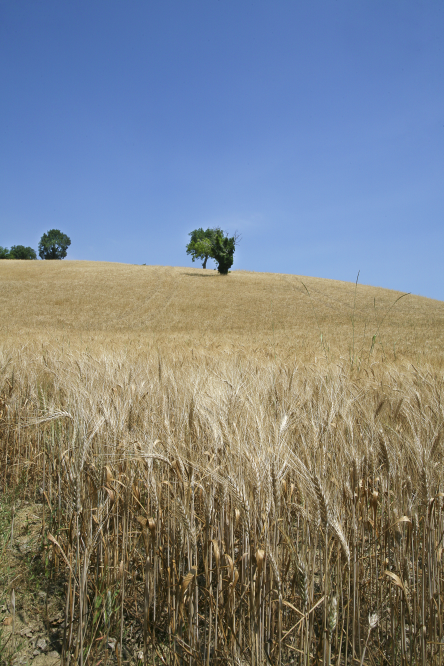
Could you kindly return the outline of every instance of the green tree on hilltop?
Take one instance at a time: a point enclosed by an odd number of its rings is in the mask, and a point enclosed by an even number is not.
[[[202,268],[206,269],[206,266],[208,258],[212,258],[212,247],[216,233],[221,230],[217,228],[213,229],[209,228],[205,231],[201,228],[189,232],[190,240],[186,247],[187,254],[191,255],[193,263],[197,259],[203,260]]]
[[[42,235],[38,248],[40,258],[46,260],[60,260],[67,256],[67,249],[71,242],[70,238],[65,234],[55,229],[53,229]]]
[[[233,264],[234,260],[234,254],[236,243],[236,236],[231,237],[225,236],[220,230],[216,233],[212,248],[212,256],[218,265],[217,268],[220,274],[224,275],[228,274],[229,270]]]
[[[30,247],[26,247],[22,245],[13,245],[10,250],[8,248],[0,246],[0,259],[8,259],[29,260],[33,260],[37,259],[36,251]]]
[[[26,247],[22,245],[16,245],[12,246],[9,252],[11,259],[30,260],[36,260],[37,258],[36,252],[30,247]]]
[[[197,259],[203,259],[202,267],[205,268],[208,258],[214,259],[217,264],[217,269],[220,274],[226,275],[233,264],[235,247],[240,242],[240,235],[236,232],[231,238],[218,227],[212,229],[208,228],[205,232],[201,227],[189,233],[191,239],[186,248],[187,254],[191,254],[193,263]]]

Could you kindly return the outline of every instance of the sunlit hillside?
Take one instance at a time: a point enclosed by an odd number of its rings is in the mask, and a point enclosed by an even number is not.
[[[0,270],[0,664],[148,666],[307,666],[360,664],[441,666],[444,662],[443,610],[444,606],[444,384],[443,379],[444,303],[382,289],[320,279],[236,271],[223,278],[211,270],[82,262],[4,261]]]
[[[411,295],[401,297],[402,293],[358,284],[291,275],[234,271],[226,278],[209,269],[130,265],[77,261],[42,262],[2,261],[0,265],[0,330],[3,342],[26,343],[36,340],[106,343],[116,345],[158,345],[179,344],[228,349],[234,347],[280,354],[295,353],[302,359],[323,356],[363,357],[378,352],[391,359],[404,355],[412,359],[442,362],[444,351],[444,302]]]

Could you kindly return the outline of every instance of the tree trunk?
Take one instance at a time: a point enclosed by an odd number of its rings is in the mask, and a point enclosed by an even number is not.
[[[206,265],[208,258],[208,256],[205,256],[204,263],[203,261],[202,268],[205,269],[206,269]]]

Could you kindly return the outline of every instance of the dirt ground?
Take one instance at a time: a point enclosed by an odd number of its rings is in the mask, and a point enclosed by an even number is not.
[[[17,500],[13,509],[10,501],[6,501],[0,490],[0,666],[60,666],[63,643],[65,607],[63,574],[57,578],[48,579],[48,570],[45,565],[47,538],[42,539],[44,504]],[[141,658],[140,642],[135,635],[124,644],[120,664],[138,664]],[[104,654],[106,663],[112,666],[118,663],[115,652],[116,640],[110,636]]]
[[[62,597],[63,590],[52,581],[46,583],[43,569],[45,553],[41,545],[43,505],[23,502],[15,507],[13,520],[8,527],[9,532],[2,548],[0,563],[0,663],[16,666],[31,664],[38,666],[58,666],[61,661],[64,613]]]

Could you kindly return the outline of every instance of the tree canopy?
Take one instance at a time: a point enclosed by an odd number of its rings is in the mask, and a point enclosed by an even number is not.
[[[13,245],[10,249],[0,246],[0,259],[10,259],[29,260],[33,260],[37,259],[36,251],[30,247],[26,247],[22,245]]]
[[[204,231],[202,227],[189,233],[190,241],[186,247],[187,254],[191,255],[193,263],[197,259],[203,260],[202,268],[206,268],[208,258],[212,258],[212,246],[214,241],[215,235],[219,229],[208,228]]]
[[[71,242],[70,238],[59,230],[53,229],[42,235],[38,246],[39,256],[45,260],[60,260],[67,256],[67,249]]]
[[[196,229],[188,234],[191,238],[186,247],[187,254],[191,255],[193,263],[197,259],[203,260],[202,268],[206,268],[208,258],[214,259],[217,264],[217,269],[220,274],[227,274],[233,263],[235,248],[241,237],[236,233],[231,238],[218,227],[215,228],[207,228],[204,232],[203,228]]]
[[[236,237],[225,236],[222,231],[218,231],[215,236],[212,248],[212,256],[218,265],[217,268],[220,274],[226,275],[233,264],[234,260],[234,254],[236,242]]]
[[[27,260],[33,260],[38,259],[35,250],[30,247],[26,247],[22,245],[13,245],[10,250],[10,258],[16,259]]]

